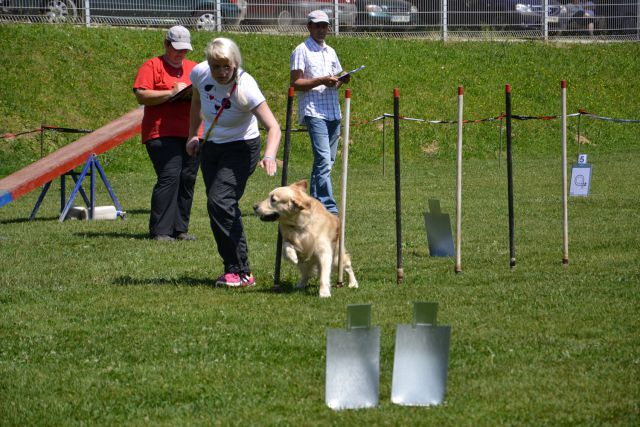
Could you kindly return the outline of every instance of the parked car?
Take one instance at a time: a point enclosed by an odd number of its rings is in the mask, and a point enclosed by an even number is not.
[[[587,33],[594,36],[595,29],[603,27],[602,19],[597,17],[595,11],[595,6],[593,2],[589,0],[573,0],[561,6],[561,10],[559,18],[558,32],[563,33],[567,32],[576,34]]]
[[[197,30],[205,30],[212,31],[216,30],[216,21],[217,15],[216,6],[217,0],[90,0],[91,16],[93,21],[119,25],[136,24],[165,25],[174,25],[178,24],[193,27]],[[238,24],[244,16],[245,0],[221,0],[220,5],[220,16],[223,24],[232,25]]]
[[[638,11],[638,0],[599,0],[596,4],[595,10],[597,16],[602,18],[603,22],[603,27],[607,29],[607,33],[618,35],[633,34],[637,35],[640,22],[640,17]]]
[[[442,0],[408,0],[414,5],[415,5],[418,11],[418,26],[440,26],[442,23]],[[449,4],[452,0],[448,0]],[[430,29],[434,31],[434,28]],[[435,29],[439,31],[439,28]]]
[[[488,0],[488,9],[495,13],[493,22],[490,23],[508,30],[535,29],[537,28],[542,29],[545,14],[544,5],[544,0]],[[551,31],[557,28],[560,15],[560,4],[555,0],[547,0],[547,22]]]
[[[405,30],[414,28],[418,23],[418,11],[417,7],[405,0],[357,0],[358,16],[356,21],[359,29],[364,29],[373,30],[378,29],[390,31],[397,30]]]
[[[335,5],[333,0],[313,0],[309,1],[291,0],[248,0],[246,16],[243,24],[257,24],[277,26],[279,31],[288,31],[293,26],[306,25],[307,21],[307,15],[314,10],[323,10],[328,16],[335,28],[334,9]],[[339,28],[349,28],[354,25],[356,17],[356,0],[339,0],[338,5]]]
[[[448,21],[450,27],[464,27],[476,30],[483,26],[489,26],[495,28],[507,30],[515,30],[542,29],[545,15],[544,0],[453,0],[450,5]],[[560,4],[555,0],[547,0],[547,21],[549,29],[553,31],[558,26],[560,11]]]
[[[89,0],[89,15],[92,22],[116,25],[174,25],[178,24],[194,27],[198,30],[215,30],[217,12],[215,0]],[[50,22],[64,22],[81,15],[85,14],[83,0],[78,0],[78,7],[73,0],[0,0],[2,5],[1,9],[11,14],[18,15],[42,15]],[[244,16],[244,5],[246,0],[222,0],[220,13],[223,24],[237,24]]]
[[[0,15],[10,15],[14,17],[24,16],[25,19],[55,23],[58,22],[66,22],[74,20],[78,15],[78,9],[73,0],[0,0]]]

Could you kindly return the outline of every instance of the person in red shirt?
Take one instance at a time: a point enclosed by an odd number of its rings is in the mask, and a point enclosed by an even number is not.
[[[199,156],[194,157],[187,154],[185,147],[189,133],[190,97],[190,74],[197,62],[186,59],[186,54],[192,50],[190,32],[184,26],[174,26],[167,31],[164,43],[164,54],[147,60],[139,69],[133,85],[133,90],[139,104],[144,105],[144,113],[142,121],[141,137],[153,165],[157,178],[152,194],[149,230],[151,238],[160,241],[185,240],[195,240],[194,236],[188,233],[189,220],[196,178],[199,165]]]

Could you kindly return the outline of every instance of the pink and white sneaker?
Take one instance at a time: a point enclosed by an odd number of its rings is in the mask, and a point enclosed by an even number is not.
[[[251,287],[255,286],[255,279],[252,273],[245,273],[240,276],[241,278],[242,284],[239,286],[244,287]]]
[[[255,286],[255,280],[254,276],[250,273],[236,274],[238,273],[225,273],[218,278],[215,282],[216,286],[239,287],[251,287]]]
[[[238,287],[242,285],[242,280],[240,276],[236,273],[225,273],[217,278],[215,284],[217,286],[221,286]]]

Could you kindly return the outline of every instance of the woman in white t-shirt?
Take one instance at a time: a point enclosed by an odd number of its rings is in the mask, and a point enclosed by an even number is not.
[[[238,202],[244,192],[248,179],[258,164],[272,177],[276,172],[276,157],[281,136],[280,127],[253,77],[242,69],[242,58],[238,47],[232,40],[225,38],[215,38],[206,48],[206,60],[193,68],[190,78],[193,85],[193,93],[190,114],[190,132],[187,144],[187,152],[192,155],[201,152],[201,168],[206,188],[207,204],[211,227],[217,244],[218,251],[224,262],[224,272],[216,281],[216,285],[236,287],[255,286],[255,281],[249,266],[247,244]],[[258,121],[267,129],[265,154],[260,160],[260,136]],[[202,122],[204,116],[204,139],[199,139],[197,132]]]

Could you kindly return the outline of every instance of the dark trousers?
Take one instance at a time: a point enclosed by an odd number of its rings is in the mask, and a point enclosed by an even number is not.
[[[248,179],[254,171],[259,160],[260,152],[260,137],[250,140],[238,141],[222,144],[207,142],[202,145],[201,152],[201,169],[206,188],[207,200],[207,206],[212,231],[217,244],[217,248],[224,264],[225,273],[250,273],[247,242],[245,237],[239,202],[245,190]]]
[[[151,210],[149,224],[149,229],[151,236],[164,235],[175,236],[188,230],[190,214],[199,162],[199,157],[191,157],[186,152],[186,138],[172,137],[162,137],[150,140],[145,143],[146,149],[155,169],[157,181],[153,189],[151,200]]]

